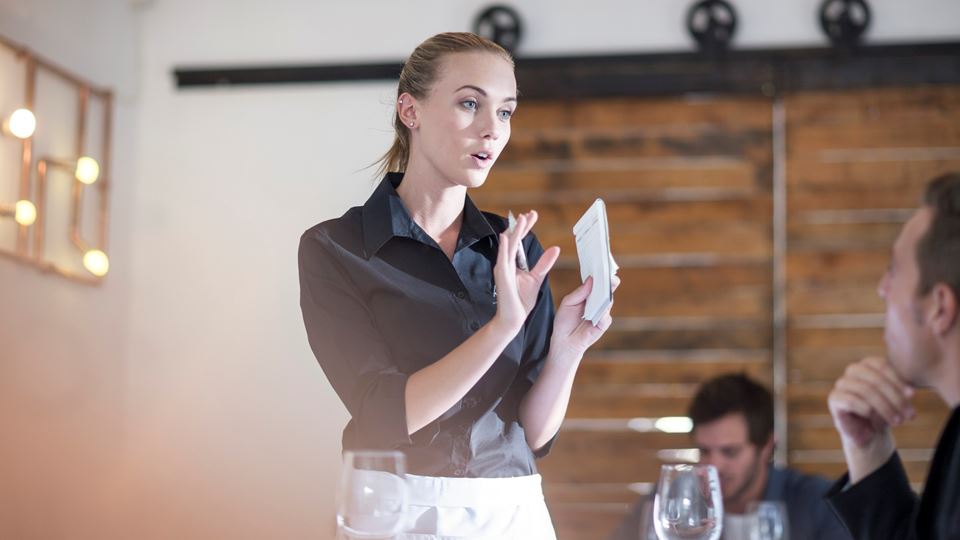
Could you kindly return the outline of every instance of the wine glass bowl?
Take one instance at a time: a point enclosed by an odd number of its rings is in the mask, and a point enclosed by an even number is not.
[[[405,470],[405,455],[396,451],[346,451],[344,455],[344,461],[337,496],[337,527],[341,537],[351,540],[368,540],[390,538],[403,530],[407,503],[406,485],[404,480]]]
[[[722,531],[723,505],[718,475],[715,467],[710,465],[680,464],[670,464],[661,466],[661,474],[654,502],[653,518],[655,531],[659,540],[718,540]]]
[[[748,514],[750,518],[750,540],[789,540],[789,525],[786,507],[783,502],[774,501],[751,502],[748,506]]]

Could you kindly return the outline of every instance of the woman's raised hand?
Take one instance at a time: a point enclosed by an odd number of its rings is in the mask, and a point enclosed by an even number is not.
[[[537,212],[532,211],[518,215],[514,229],[500,234],[498,255],[494,273],[497,295],[497,318],[513,331],[519,331],[535,304],[542,283],[558,258],[560,251],[558,247],[551,247],[543,253],[535,266],[528,271],[519,269],[516,264],[518,250],[524,249],[521,243],[538,219]]]
[[[551,343],[551,348],[556,347],[567,349],[576,354],[581,354],[601,337],[612,324],[612,318],[610,312],[612,308],[612,302],[603,312],[596,326],[583,318],[586,301],[590,294],[593,284],[593,278],[589,276],[586,281],[563,298],[560,303],[554,321],[554,328]],[[614,274],[612,278],[612,287],[614,291],[620,284],[620,278]]]

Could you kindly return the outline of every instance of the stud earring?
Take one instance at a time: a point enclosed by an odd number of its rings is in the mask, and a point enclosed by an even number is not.
[[[410,127],[414,127],[414,122],[410,122],[409,125]]]

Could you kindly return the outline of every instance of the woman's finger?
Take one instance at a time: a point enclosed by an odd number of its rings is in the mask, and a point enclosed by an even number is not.
[[[517,250],[522,249],[522,240],[524,237],[528,219],[526,214],[521,214],[517,219],[515,230],[513,231],[513,235],[510,239],[510,245],[511,255],[515,261],[516,259]]]
[[[561,305],[566,306],[574,306],[583,303],[588,297],[592,289],[593,281],[592,276],[588,276],[587,280],[581,285],[565,296],[561,301]]]
[[[542,282],[554,265],[558,259],[560,252],[560,248],[556,246],[552,246],[545,251],[541,256],[534,268],[530,271],[536,278]]]

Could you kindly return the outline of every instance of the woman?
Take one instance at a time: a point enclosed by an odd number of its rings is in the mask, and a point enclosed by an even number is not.
[[[518,104],[512,57],[496,44],[467,32],[436,35],[419,45],[402,68],[396,101],[395,142],[381,164],[389,172],[366,203],[304,232],[300,246],[301,306],[310,343],[322,368],[352,416],[343,434],[343,449],[400,449],[408,458],[411,516],[408,538],[467,537],[555,539],[533,459],[546,454],[565,414],[575,373],[585,351],[611,324],[609,310],[596,327],[581,319],[590,281],[565,296],[556,312],[546,277],[560,253],[557,246],[544,250],[530,231],[537,220],[536,212],[521,214],[510,232],[505,218],[477,210],[466,189],[481,186],[510,137],[510,119]],[[531,270],[516,264],[521,249]]]

